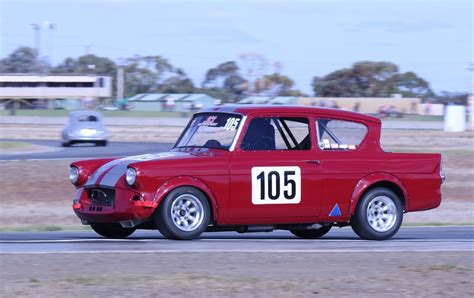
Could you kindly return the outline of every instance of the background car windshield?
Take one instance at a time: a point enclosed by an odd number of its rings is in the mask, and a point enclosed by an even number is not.
[[[241,116],[233,114],[201,114],[194,117],[183,136],[175,147],[202,147],[228,150],[230,147],[235,136],[241,121]]]
[[[82,122],[97,122],[99,121],[98,117],[97,117],[93,115],[82,115],[76,118],[78,119],[75,121]]]

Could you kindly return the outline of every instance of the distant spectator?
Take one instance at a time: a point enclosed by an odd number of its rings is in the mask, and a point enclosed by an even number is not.
[[[431,101],[428,101],[425,105],[425,112],[424,110],[425,115],[430,115],[431,113],[432,105]]]
[[[360,108],[360,102],[356,102],[353,108],[354,113],[355,112],[359,112]]]
[[[417,108],[416,110],[417,105],[418,104],[414,101],[411,102],[411,106],[410,113],[412,114],[416,114],[417,112]]]

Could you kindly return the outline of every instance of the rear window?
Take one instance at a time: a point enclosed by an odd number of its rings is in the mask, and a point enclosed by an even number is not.
[[[98,117],[91,115],[81,115],[83,116],[79,116],[77,119],[78,122],[97,122],[99,121]]]
[[[333,119],[317,119],[318,145],[321,150],[354,150],[358,148],[367,134],[367,127],[361,123],[343,120]]]

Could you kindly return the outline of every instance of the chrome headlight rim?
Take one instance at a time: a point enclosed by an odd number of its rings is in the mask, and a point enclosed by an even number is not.
[[[128,167],[126,173],[125,177],[126,181],[129,186],[133,186],[136,183],[137,173],[136,169],[132,168],[133,167]]]
[[[79,168],[75,166],[71,166],[70,168],[69,179],[72,184],[77,185],[77,183],[79,180],[80,173],[79,172]]]

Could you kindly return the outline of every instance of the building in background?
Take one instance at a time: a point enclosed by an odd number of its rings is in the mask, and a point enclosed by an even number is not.
[[[20,74],[0,74],[0,102],[3,106],[8,108],[16,105],[17,108],[67,109],[71,110],[83,108],[87,108],[91,104],[93,106],[99,102],[109,100],[112,95],[112,87],[111,78],[107,76],[99,76],[89,75],[85,76],[77,75],[42,75]]]
[[[157,111],[180,112],[186,112],[195,111],[204,108],[210,107],[216,104],[220,104],[220,101],[206,94],[169,94],[148,93],[138,94],[126,100],[133,110],[138,111]]]
[[[240,104],[291,104],[335,108],[371,114],[377,114],[381,112],[381,110],[391,110],[401,114],[443,115],[444,112],[442,104],[430,104],[432,103],[421,104],[421,98],[415,98],[392,97],[384,98],[347,98],[325,97],[302,97],[280,96],[276,97],[250,96],[239,101]]]

